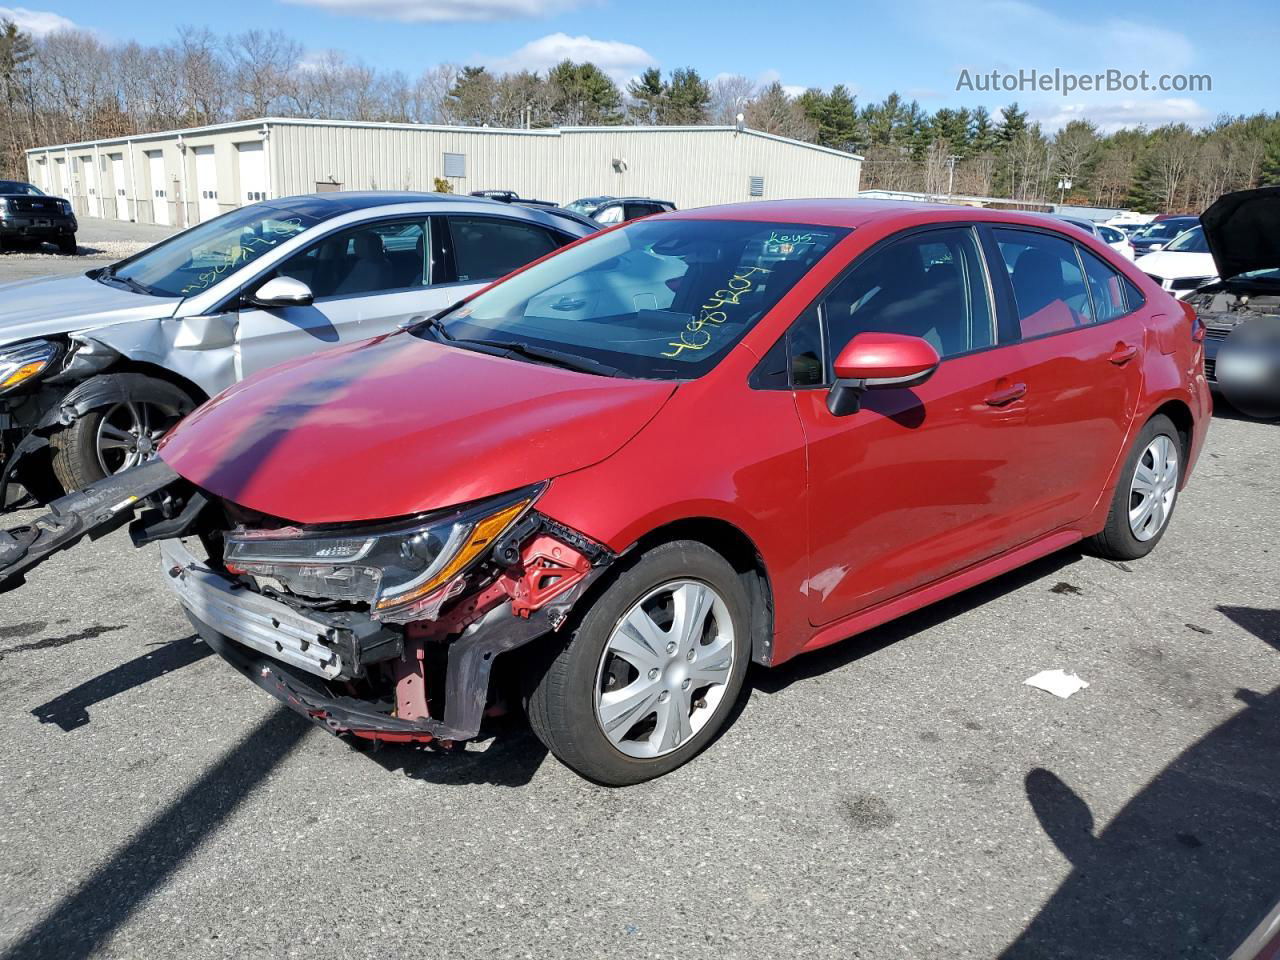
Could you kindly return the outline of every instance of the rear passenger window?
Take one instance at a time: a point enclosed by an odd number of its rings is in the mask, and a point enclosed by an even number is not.
[[[1014,292],[1022,337],[1030,338],[1071,329],[1091,322],[1092,305],[1075,252],[1075,245],[1063,238],[1027,231],[996,229],[994,233]]]
[[[1130,311],[1125,301],[1124,279],[1119,273],[1084,248],[1077,248],[1087,277],[1092,310],[1090,317],[1093,322],[1105,322],[1119,317]]]
[[[1145,297],[1136,285],[1126,277],[1122,277],[1122,282],[1125,298],[1126,307],[1129,312],[1136,310],[1145,303]]]
[[[456,277],[459,282],[487,281],[501,277],[557,249],[560,244],[551,233],[535,225],[484,217],[450,216],[449,221],[453,242]]]
[[[906,237],[859,259],[849,274],[828,294],[823,303],[830,357],[834,357],[858,333],[875,331],[919,336],[931,343],[942,358],[993,345],[993,315],[983,263],[974,233],[969,227],[931,231]]]

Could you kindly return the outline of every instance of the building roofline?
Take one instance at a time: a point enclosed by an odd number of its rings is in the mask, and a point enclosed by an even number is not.
[[[166,130],[119,137],[74,142],[29,148],[23,153],[30,154],[115,145],[179,136],[183,137],[212,133],[277,126],[312,126],[480,134],[497,134],[542,137],[556,137],[566,134],[615,133],[714,133],[737,132],[804,148],[848,159],[863,160],[863,156],[745,127],[740,131],[733,125],[692,125],[670,126],[647,125],[573,126],[528,129],[503,127],[469,126],[301,118],[263,117],[215,124]]]

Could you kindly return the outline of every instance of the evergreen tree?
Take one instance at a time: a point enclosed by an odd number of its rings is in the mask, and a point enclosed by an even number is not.
[[[695,68],[690,67],[674,70],[666,87],[666,103],[662,118],[663,123],[673,125],[697,125],[707,122],[711,97],[711,89]]]
[[[1001,109],[1001,119],[996,129],[996,138],[999,145],[1007,146],[1019,138],[1027,128],[1028,112],[1019,109],[1016,101]]]
[[[610,78],[593,63],[576,64],[566,59],[549,71],[548,81],[552,89],[552,111],[556,124],[569,126],[618,124],[623,118],[620,91]]]
[[[668,95],[668,89],[662,78],[660,70],[656,68],[648,68],[638,77],[632,80],[628,86],[627,93],[631,100],[628,110],[631,119],[635,122],[647,125],[655,125],[662,121]]]

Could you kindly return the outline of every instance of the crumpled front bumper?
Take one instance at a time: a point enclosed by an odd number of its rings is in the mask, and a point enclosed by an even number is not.
[[[525,617],[515,616],[509,604],[497,608],[449,645],[443,719],[396,717],[392,700],[378,701],[348,695],[342,681],[361,674],[364,665],[389,658],[388,636],[401,634],[358,614],[304,614],[281,602],[247,590],[198,561],[176,541],[161,542],[166,577],[200,636],[234,668],[291,708],[334,733],[348,733],[386,740],[468,740],[478,735],[488,697],[491,668],[496,655],[521,646],[560,627],[570,605],[602,570],[598,567],[559,603],[550,603]],[[390,655],[406,656],[400,645]]]

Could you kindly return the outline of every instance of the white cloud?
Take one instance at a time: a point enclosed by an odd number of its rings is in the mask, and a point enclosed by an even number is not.
[[[77,29],[77,25],[69,19],[55,12],[31,10],[23,7],[10,7],[0,6],[0,21],[11,21],[23,32],[36,36],[43,36],[57,31]]]
[[[960,5],[947,0],[919,0],[911,20],[943,47],[949,48],[970,70],[1054,69],[1083,72],[1114,67],[1135,72],[1144,68],[1157,73],[1177,71],[1191,64],[1196,48],[1186,35],[1151,21],[1145,23],[1119,17],[1101,19],[1087,14],[1064,16],[1023,0],[978,0]]]
[[[485,22],[545,17],[579,7],[592,0],[283,0],[289,3],[317,8],[331,12],[375,19],[408,22]]]
[[[1204,125],[1213,119],[1209,111],[1196,101],[1189,98],[1166,98],[1142,100],[1129,99],[1096,103],[1041,103],[1028,105],[1030,119],[1038,121],[1050,132],[1058,129],[1073,120],[1083,119],[1094,122],[1104,133],[1137,126],[1156,127],[1170,123],[1185,123],[1193,127]]]
[[[509,55],[500,57],[476,58],[482,63],[498,71],[545,70],[567,59],[577,62],[591,62],[620,83],[633,76],[640,70],[657,65],[657,61],[649,52],[638,46],[624,42],[599,40],[584,35],[575,37],[562,33],[554,33],[527,43]]]

